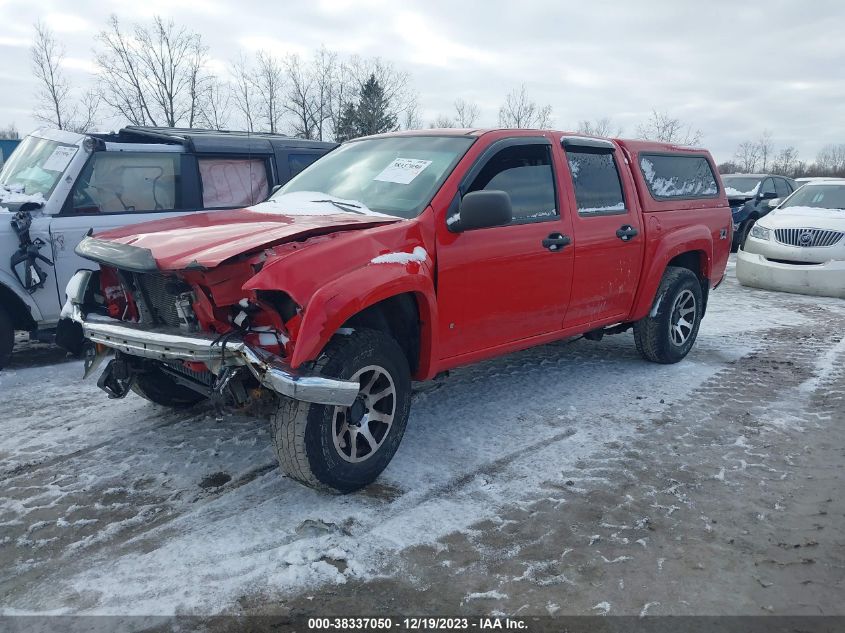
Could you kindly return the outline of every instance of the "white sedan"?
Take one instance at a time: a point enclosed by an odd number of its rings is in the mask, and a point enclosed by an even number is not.
[[[845,298],[845,180],[823,180],[810,182],[796,191],[774,210],[755,224],[737,258],[736,273],[740,283],[747,286],[805,294],[829,296]]]

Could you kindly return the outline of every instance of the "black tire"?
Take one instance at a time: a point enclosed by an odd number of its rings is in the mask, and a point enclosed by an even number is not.
[[[14,345],[15,330],[12,321],[10,317],[4,308],[0,305],[0,371],[5,367],[11,356]]]
[[[203,395],[189,388],[175,382],[173,378],[169,376],[156,367],[152,366],[143,373],[138,374],[133,382],[131,389],[138,395],[151,402],[158,405],[176,409],[188,408],[205,399]]]
[[[752,217],[745,221],[742,225],[740,229],[740,235],[738,241],[737,251],[743,248],[751,229],[756,222],[758,218]]]
[[[634,324],[634,337],[638,351],[647,360],[658,363],[667,364],[677,363],[687,355],[695,342],[703,313],[703,301],[701,285],[697,276],[689,269],[669,266],[666,271],[656,294],[655,305],[647,316]],[[691,327],[681,326],[679,330],[674,327],[680,323],[680,311],[689,309],[691,298],[693,303]]]
[[[350,493],[374,481],[393,458],[404,433],[410,409],[411,381],[407,359],[395,340],[383,332],[365,329],[357,329],[348,335],[337,335],[329,342],[314,367],[322,375],[348,380],[366,367],[377,367],[385,373],[376,379],[377,370],[361,374],[362,389],[358,403],[349,408],[314,404],[282,398],[271,418],[271,437],[281,468],[286,475],[310,487],[333,493]],[[360,420],[366,425],[369,436],[379,442],[374,450],[360,450],[371,446],[359,443],[357,429],[353,439],[351,426],[362,428]],[[376,384],[383,391],[393,389],[392,394],[375,400],[370,408],[369,400],[364,400],[365,392],[371,394]],[[369,416],[387,410],[393,411],[391,424],[369,421]],[[356,411],[361,414],[361,406],[365,416],[354,422]],[[361,461],[352,462],[352,450]],[[343,428],[349,429],[344,433],[335,432]],[[364,384],[373,379],[373,385]]]

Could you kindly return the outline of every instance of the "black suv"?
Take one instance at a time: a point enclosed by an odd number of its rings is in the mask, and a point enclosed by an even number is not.
[[[798,188],[799,184],[792,179],[777,175],[763,174],[730,174],[721,176],[732,212],[734,233],[732,251],[738,250],[743,244],[754,223],[769,212],[794,191]]]

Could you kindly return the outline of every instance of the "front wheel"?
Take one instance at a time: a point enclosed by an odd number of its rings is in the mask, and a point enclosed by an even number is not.
[[[738,240],[737,251],[740,249],[744,249],[744,245],[749,235],[752,228],[756,222],[757,218],[751,217],[743,223],[740,229],[740,234]]]
[[[4,308],[0,305],[0,369],[3,369],[11,356],[14,345],[14,339],[15,331],[10,317]]]
[[[677,363],[687,355],[695,342],[703,313],[702,289],[698,278],[690,269],[675,267],[668,267],[659,286],[654,306],[648,315],[634,324],[634,336],[637,348],[641,355],[649,361],[665,364]]]
[[[392,338],[383,332],[365,329],[357,329],[348,335],[337,336],[330,341],[317,363],[317,369],[322,375],[359,382],[360,388],[358,396],[350,407],[314,404],[283,398],[271,418],[271,433],[274,447],[282,469],[286,475],[308,486],[336,493],[348,493],[361,488],[375,480],[393,458],[404,433],[410,409],[411,383],[408,363],[402,350]]]

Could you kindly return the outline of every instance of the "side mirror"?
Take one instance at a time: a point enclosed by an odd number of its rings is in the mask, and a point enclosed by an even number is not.
[[[461,200],[457,230],[462,231],[507,225],[512,221],[513,214],[511,200],[508,192],[496,190],[482,190],[466,194]]]
[[[767,206],[772,209],[776,207],[782,202],[782,198],[773,198],[768,200]]]
[[[759,195],[759,199],[763,200],[767,200],[776,199],[777,197],[777,193],[775,192],[761,192]]]

